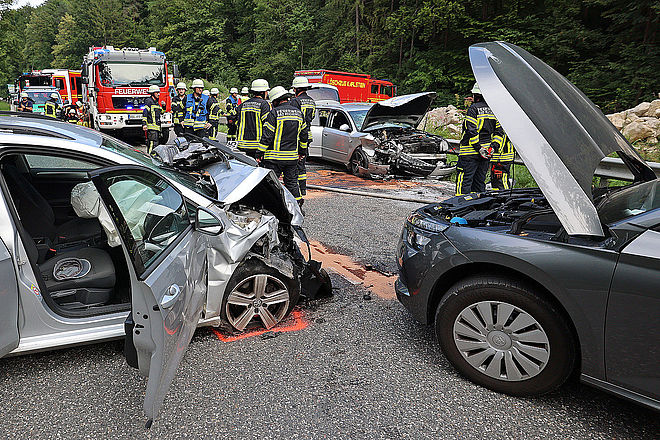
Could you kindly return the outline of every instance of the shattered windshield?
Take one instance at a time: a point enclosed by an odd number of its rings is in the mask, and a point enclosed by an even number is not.
[[[603,200],[599,205],[597,210],[601,221],[605,224],[611,224],[632,216],[656,209],[660,208],[660,180],[655,180],[634,185],[612,193]]]
[[[114,152],[137,162],[149,168],[194,191],[207,197],[217,198],[217,190],[199,182],[201,181],[188,174],[168,166],[155,157],[151,156],[146,153],[118,140],[102,134],[103,138],[101,147],[107,150]]]
[[[128,86],[147,86],[152,85],[165,86],[165,67],[164,63],[129,63],[107,62],[102,62],[98,64],[100,81],[102,85],[107,87]]]
[[[365,110],[359,110],[349,111],[349,112],[359,130],[360,126],[361,127],[367,114],[369,110],[367,109],[363,109]]]

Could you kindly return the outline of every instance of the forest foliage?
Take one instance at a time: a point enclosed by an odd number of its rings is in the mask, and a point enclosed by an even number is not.
[[[117,47],[156,47],[179,65],[181,73],[188,78],[199,77],[230,87],[247,85],[255,77],[264,77],[274,84],[288,85],[296,69],[326,68],[368,73],[378,78],[391,79],[398,87],[399,93],[432,90],[438,92],[438,104],[455,103],[455,96],[467,94],[474,80],[469,64],[467,48],[476,42],[504,40],[525,48],[565,75],[607,112],[628,108],[643,100],[653,99],[660,90],[660,68],[659,34],[660,0],[303,0],[48,0],[37,7],[10,8],[12,0],[0,0],[0,84],[12,83],[20,72],[48,67],[79,68],[83,56],[90,46],[108,44]]]

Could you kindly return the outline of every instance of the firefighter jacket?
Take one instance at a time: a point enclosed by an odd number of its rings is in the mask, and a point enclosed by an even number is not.
[[[297,161],[300,155],[305,155],[308,143],[308,126],[300,110],[287,102],[278,106],[269,112],[263,124],[263,133],[260,139],[258,149],[264,156],[264,160],[287,161]]]
[[[496,123],[496,131],[493,137],[493,141],[494,153],[490,161],[493,162],[509,163],[514,161],[515,155],[515,151],[513,145],[501,126],[498,121]]]
[[[225,103],[225,113],[227,120],[227,124],[235,124],[237,117],[237,109],[239,105],[238,99],[234,98],[231,95],[226,98]]]
[[[215,97],[211,96],[209,99],[209,115],[208,120],[212,125],[216,125],[219,123],[220,111],[220,104]]]
[[[316,109],[315,101],[304,92],[295,97],[290,100],[290,104],[300,109],[303,114],[306,123],[308,128],[311,127],[312,121],[315,117]],[[309,137],[308,142],[312,142],[311,135],[311,130],[308,130]]]
[[[182,124],[185,116],[186,111],[185,106],[185,101],[186,97],[179,97],[178,95],[172,99],[171,107],[172,109],[173,123],[176,125]]]
[[[23,98],[19,101],[18,110],[18,111],[27,112],[31,112],[33,111],[33,107],[34,101],[30,98]]]
[[[491,146],[492,138],[496,130],[496,126],[497,120],[488,105],[483,100],[472,104],[469,108],[463,122],[463,136],[460,142],[459,153],[460,156],[473,155],[478,155],[481,148],[485,147],[487,148]]]
[[[47,101],[46,101],[44,105],[44,109],[45,115],[53,118],[57,118],[57,111],[58,105],[57,101],[51,98]]]
[[[192,128],[193,130],[197,130],[205,128],[208,119],[210,107],[209,100],[209,96],[205,95],[201,95],[196,98],[193,93],[186,95],[185,106],[185,114],[183,123],[184,127]]]
[[[150,96],[145,100],[145,104],[143,110],[143,126],[146,126],[146,130],[152,130],[161,131],[161,116],[162,110],[157,100]]]
[[[237,109],[238,119],[238,127],[237,148],[256,150],[259,146],[259,142],[262,136],[263,130],[263,123],[271,110],[271,104],[263,98],[258,97],[254,97],[240,104]]]

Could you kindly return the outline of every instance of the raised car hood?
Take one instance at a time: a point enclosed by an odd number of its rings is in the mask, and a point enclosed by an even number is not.
[[[604,236],[602,226],[593,203],[591,190],[593,174],[600,161],[612,152],[617,152],[630,169],[637,181],[654,180],[656,175],[621,134],[586,96],[565,78],[540,60],[521,48],[505,42],[489,42],[470,46],[469,53],[473,72],[486,101],[514,144],[517,150],[569,235]]]
[[[437,93],[434,92],[419,93],[399,96],[375,103],[369,110],[364,120],[360,131],[364,131],[369,128],[379,124],[388,123],[400,123],[409,124],[416,127],[428,110]]]

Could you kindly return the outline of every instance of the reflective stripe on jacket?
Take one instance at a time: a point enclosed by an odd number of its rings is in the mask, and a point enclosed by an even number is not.
[[[290,100],[290,104],[300,109],[303,114],[305,121],[307,124],[308,128],[311,127],[312,122],[315,116],[316,108],[315,101],[304,92],[299,95],[295,97]],[[309,130],[309,137],[308,142],[312,142],[311,134],[311,130]]]
[[[217,99],[212,96],[209,99],[209,108],[210,108],[209,112],[209,116],[208,118],[210,123],[215,123],[219,122],[220,110],[220,104]]]
[[[171,108],[172,108],[173,124],[182,124],[185,116],[185,101],[186,97],[185,96],[182,98],[177,95],[176,97],[172,99]]]
[[[264,155],[264,160],[291,161],[297,161],[299,156],[306,153],[308,138],[308,126],[300,110],[289,103],[285,103],[271,110],[263,124],[263,135],[261,136],[258,148]]]
[[[191,127],[195,130],[204,128],[207,122],[209,113],[209,97],[201,94],[199,98],[195,98],[193,93],[186,95],[185,106],[185,114],[183,124],[186,127]]]
[[[158,102],[150,96],[145,101],[145,105],[143,109],[143,125],[146,125],[147,130],[154,130],[161,131],[161,116],[162,110]]]
[[[238,119],[237,123],[238,127],[237,147],[244,149],[257,149],[263,133],[263,123],[271,110],[271,106],[269,102],[262,98],[258,97],[254,97],[239,105],[237,109]]]
[[[489,147],[492,141],[493,134],[496,132],[496,125],[497,121],[491,110],[485,102],[481,101],[471,105],[468,110],[463,122],[463,136],[460,143],[459,150],[459,155],[477,155],[482,147]]]
[[[501,163],[513,162],[515,155],[515,151],[513,145],[499,123],[498,121],[496,124],[496,132],[493,136],[493,141],[494,153],[490,161],[493,162],[503,162]]]
[[[44,105],[44,109],[45,115],[51,117],[56,118],[57,116],[57,110],[58,106],[57,102],[52,100],[47,100]]]

